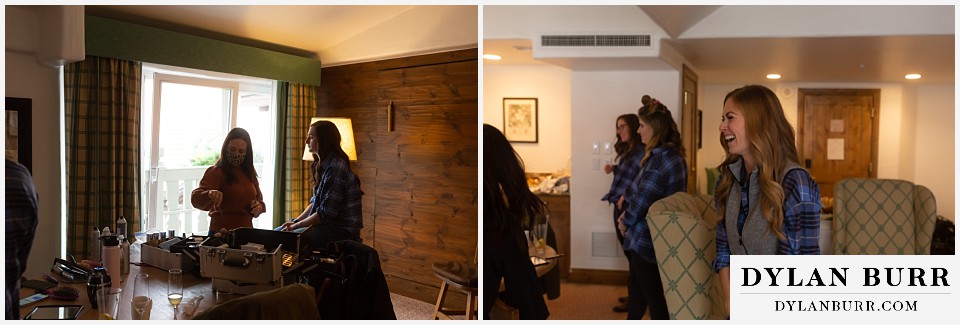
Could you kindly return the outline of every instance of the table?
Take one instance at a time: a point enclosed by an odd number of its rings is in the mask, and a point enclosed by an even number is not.
[[[153,302],[150,319],[155,320],[173,320],[173,307],[168,303],[166,295],[168,271],[144,264],[130,264],[130,273],[124,276],[125,281],[121,281],[122,287],[121,300],[118,313],[118,319],[125,320],[131,320],[131,303],[133,292],[133,280],[136,274],[144,273],[149,275],[150,296]],[[184,297],[179,309],[180,313],[176,319],[189,319],[195,314],[213,306],[233,299],[240,296],[233,294],[217,294],[213,291],[210,279],[197,278],[190,274],[183,274]],[[48,298],[40,302],[21,307],[21,317],[25,317],[35,306],[44,305],[80,304],[85,305],[78,319],[85,320],[98,320],[99,314],[97,310],[92,309],[87,293],[85,283],[67,284],[61,282],[60,286],[71,286],[80,290],[80,297],[73,301],[65,301]],[[196,297],[202,297],[194,313],[185,315],[187,303]],[[35,293],[35,289],[21,288],[20,297],[24,298]],[[59,275],[50,275],[56,278],[60,280]],[[131,256],[131,260],[139,260],[138,255],[135,259]]]
[[[559,257],[555,258],[547,259],[547,264],[540,265],[535,267],[536,271],[538,277],[541,277],[551,270],[556,267],[560,258]],[[557,255],[556,251],[552,246],[546,245],[543,256],[551,257]],[[537,256],[536,251],[534,247],[529,247],[528,252],[529,256]]]

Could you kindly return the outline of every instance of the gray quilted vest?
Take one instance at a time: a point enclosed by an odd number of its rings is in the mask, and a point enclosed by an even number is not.
[[[737,231],[737,220],[739,215],[741,195],[737,182],[729,193],[724,216],[729,247],[732,255],[776,255],[778,250],[779,242],[774,233],[769,230],[769,223],[760,215],[759,204],[760,190],[758,182],[758,170],[756,169],[750,172],[749,194],[751,199],[748,204],[749,211],[741,233]],[[738,161],[728,166],[738,183],[740,181],[741,169],[744,168],[742,158]],[[796,169],[803,169],[798,165],[789,162],[785,170],[778,177],[781,181],[789,171]]]

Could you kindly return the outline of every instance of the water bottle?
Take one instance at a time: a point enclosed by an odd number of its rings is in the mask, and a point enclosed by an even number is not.
[[[121,258],[120,245],[118,237],[115,235],[110,235],[106,236],[101,236],[101,240],[103,243],[102,256],[103,260],[103,264],[108,274],[109,274],[111,283],[119,286],[122,281]]]
[[[101,234],[99,230],[94,226],[90,236],[89,242],[90,258],[91,261],[100,262],[101,260],[101,248],[99,239]]]
[[[120,264],[121,262],[121,274],[125,275],[129,274],[130,270],[130,246],[129,241],[122,235],[118,237],[121,243],[120,247],[121,259]],[[126,279],[123,276],[122,279]]]

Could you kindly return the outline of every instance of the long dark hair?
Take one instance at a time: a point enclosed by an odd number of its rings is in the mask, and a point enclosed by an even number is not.
[[[641,161],[641,165],[644,164],[649,157],[653,149],[660,147],[665,147],[669,149],[676,150],[680,155],[684,155],[684,149],[680,137],[678,127],[674,120],[670,111],[663,107],[663,109],[652,109],[639,117],[647,126],[653,128],[653,135],[645,144],[644,155]]]
[[[247,149],[245,155],[244,161],[238,166],[252,183],[258,175],[253,164],[253,148],[251,138],[248,132],[242,128],[234,128],[228,132],[222,145],[220,156],[217,160],[214,165],[222,170],[227,184],[231,184],[236,181],[236,177],[228,170],[235,167],[225,162],[225,158],[229,151],[229,142],[235,139],[240,139],[247,144]]]
[[[526,177],[522,160],[502,133],[494,127],[488,124],[483,124],[483,147],[484,170],[483,174],[484,192],[484,227],[490,226],[502,237],[513,237],[519,247],[526,247],[521,229],[524,224],[536,224],[541,223],[546,211],[546,205],[538,196],[531,192],[526,181]]]
[[[320,181],[320,170],[321,162],[330,157],[342,160],[349,163],[349,157],[343,150],[341,146],[341,135],[335,124],[329,121],[320,120],[315,122],[310,125],[309,130],[318,143],[317,153],[313,153],[314,158],[313,169],[313,182],[314,186],[318,185]]]
[[[619,131],[616,136],[617,141],[614,147],[616,152],[616,159],[619,159],[628,153],[642,146],[639,136],[635,135],[636,131],[639,126],[639,120],[636,114],[629,113],[621,115],[617,118],[617,121],[623,120],[626,125],[628,126],[631,136],[629,141],[625,142],[620,138]]]
[[[750,144],[749,149],[757,164],[759,177],[758,182],[760,189],[759,206],[763,217],[769,222],[770,230],[781,240],[787,239],[782,230],[784,193],[780,183],[788,163],[799,164],[798,152],[795,142],[795,131],[786,118],[779,100],[775,93],[768,88],[760,85],[748,85],[729,92],[724,100],[724,105],[729,101],[738,106],[742,112],[746,134]],[[727,155],[724,161],[717,167],[723,176],[716,193],[719,213],[724,213],[727,199],[735,178],[727,166],[741,159],[740,155],[730,154],[728,146],[721,133],[720,142]]]

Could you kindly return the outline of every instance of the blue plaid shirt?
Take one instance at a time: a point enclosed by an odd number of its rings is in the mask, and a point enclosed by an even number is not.
[[[27,267],[26,263],[31,250],[38,223],[38,196],[31,175],[25,166],[10,160],[5,160],[5,236],[5,286],[5,319],[20,319],[18,300],[20,295],[20,277]]]
[[[623,222],[627,229],[623,244],[624,249],[638,253],[643,260],[650,263],[656,263],[656,258],[653,247],[651,234],[646,220],[646,216],[649,208],[655,201],[665,198],[675,193],[685,191],[687,182],[686,165],[684,158],[678,151],[660,147],[652,150],[651,155],[642,167],[639,174],[631,187],[630,195],[626,198],[628,206],[623,218]]]
[[[779,241],[778,250],[779,255],[820,255],[819,240],[820,214],[821,208],[819,188],[806,170],[796,169],[787,173],[782,184],[785,197],[783,207],[784,216],[782,230],[787,237],[787,241]],[[725,224],[722,220],[716,227],[716,247],[717,253],[713,266],[715,272],[730,265],[730,252]],[[741,231],[748,214],[749,200],[758,198],[749,198],[749,180],[746,175],[746,168],[742,168],[739,187],[741,194],[741,200],[737,224]],[[714,202],[716,208],[718,202],[716,196]],[[721,176],[715,184],[720,184]],[[718,215],[723,213],[718,210]]]
[[[643,147],[641,146],[621,156],[613,171],[614,178],[608,193],[603,196],[601,200],[610,202],[612,204],[616,204],[620,197],[627,194],[627,191],[634,181],[640,170],[640,163],[643,153]]]
[[[313,207],[310,214],[317,213],[320,220],[319,225],[330,225],[344,229],[355,235],[359,236],[359,232],[363,225],[360,183],[358,178],[351,170],[348,161],[331,156],[321,162],[321,173],[320,184],[315,189],[315,194],[312,199]]]

